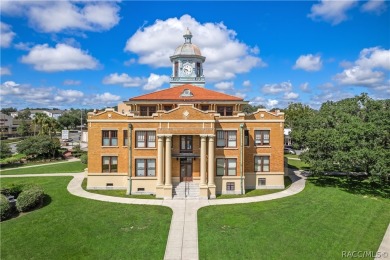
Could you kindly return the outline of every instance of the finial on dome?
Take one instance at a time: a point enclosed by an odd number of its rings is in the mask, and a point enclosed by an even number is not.
[[[183,36],[185,39],[185,43],[191,43],[192,34],[191,33],[188,27],[187,28]]]

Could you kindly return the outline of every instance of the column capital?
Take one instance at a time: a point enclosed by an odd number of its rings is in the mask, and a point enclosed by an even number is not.
[[[209,135],[205,134],[200,134],[200,137],[203,139],[207,137]]]
[[[213,134],[206,135],[210,138],[208,139],[214,139],[215,137],[215,135],[214,134]]]
[[[167,134],[166,136],[165,134],[166,140],[171,140],[172,136],[172,134]]]
[[[162,134],[161,134],[157,134],[158,139],[162,139],[161,140],[166,136]]]

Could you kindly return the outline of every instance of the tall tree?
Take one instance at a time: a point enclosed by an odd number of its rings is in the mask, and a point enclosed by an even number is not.
[[[39,135],[42,135],[43,133],[43,126],[45,119],[46,121],[48,117],[49,118],[46,114],[42,113],[36,113],[34,119],[32,121],[34,125],[34,134],[37,130],[39,131]]]
[[[306,137],[307,139],[308,150],[302,155],[302,159],[311,164],[313,172],[320,173],[326,171],[357,172],[365,172],[370,176],[379,176],[388,182],[390,171],[390,100],[373,100],[366,94],[362,94],[353,98],[345,99],[338,102],[334,102],[328,101],[322,105],[317,115],[312,118]]]
[[[10,144],[8,144],[4,142],[0,142],[0,159],[6,158],[11,156],[12,154],[11,149],[9,145]]]
[[[254,106],[250,104],[247,104],[243,106],[243,112],[250,113],[256,112],[259,109],[263,109],[266,107],[262,105],[258,105]]]
[[[10,116],[11,114],[11,112],[16,112],[17,110],[17,109],[12,107],[8,107],[6,108],[2,108],[1,111],[2,113]]]
[[[17,128],[17,132],[20,136],[24,137],[22,136],[28,136],[30,134],[31,130],[31,124],[25,120],[21,120],[19,126]]]
[[[28,109],[24,109],[24,110],[19,112],[17,118],[18,119],[26,120],[30,119],[31,113],[31,111],[27,108]]]
[[[58,139],[59,138],[52,138],[46,135],[40,135],[36,136],[30,137],[22,141],[17,144],[17,152],[25,154],[29,156],[40,156],[44,158],[50,158],[50,157],[54,158],[58,152],[58,150],[60,147],[60,143]]]

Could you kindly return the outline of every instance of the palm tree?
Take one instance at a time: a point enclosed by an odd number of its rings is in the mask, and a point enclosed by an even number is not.
[[[45,118],[49,118],[46,114],[42,113],[38,113],[40,112],[36,113],[34,118],[33,121],[32,121],[35,127],[34,134],[34,136],[36,132],[36,128],[37,126],[41,127],[39,129],[39,135],[42,135],[43,133],[43,120],[44,122]]]

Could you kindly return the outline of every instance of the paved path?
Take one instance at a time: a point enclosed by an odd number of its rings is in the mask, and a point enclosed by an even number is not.
[[[291,186],[286,190],[276,193],[261,196],[253,197],[231,199],[209,200],[163,200],[147,199],[125,198],[102,195],[88,192],[81,188],[81,184],[86,175],[82,173],[34,174],[14,175],[4,175],[0,177],[36,177],[59,176],[71,176],[75,177],[69,183],[67,188],[70,193],[76,196],[95,200],[119,203],[130,204],[155,205],[170,207],[173,211],[173,214],[170,227],[166,248],[164,259],[169,260],[182,260],[199,259],[198,248],[198,239],[197,212],[199,208],[211,205],[220,205],[231,204],[250,203],[277,199],[293,195],[303,191],[305,184],[305,178],[300,175],[299,171],[296,171],[295,174],[289,175],[293,182]]]
[[[72,162],[79,161],[81,160],[77,158],[73,158],[65,161],[49,163],[45,164],[41,164],[26,166],[19,167],[15,168],[10,168],[2,169],[1,168],[0,173],[3,172],[11,170],[21,169],[28,168],[44,166],[46,166],[58,164],[67,163]]]
[[[381,244],[377,251],[377,256],[375,259],[375,260],[384,259],[388,259],[390,256],[390,223],[389,225],[383,239]]]

